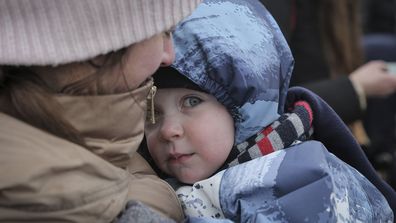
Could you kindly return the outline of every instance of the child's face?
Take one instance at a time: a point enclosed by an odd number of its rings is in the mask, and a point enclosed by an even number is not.
[[[166,173],[185,183],[193,183],[211,176],[225,161],[234,143],[234,123],[232,118],[225,107],[221,104],[211,95],[198,91],[182,88],[173,88],[171,89],[159,89],[155,97],[155,108],[156,122],[154,125],[147,120],[145,133],[146,135],[148,148],[151,155],[159,168]]]

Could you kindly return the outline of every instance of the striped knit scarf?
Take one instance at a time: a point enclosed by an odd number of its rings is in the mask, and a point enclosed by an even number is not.
[[[313,114],[310,105],[305,101],[297,101],[292,108],[288,109],[290,113],[285,113],[279,117],[280,118],[257,134],[249,138],[244,142],[234,146],[231,151],[224,165],[221,169],[225,169],[232,166],[260,157],[275,151],[281,150],[290,146],[294,143],[307,140],[313,133],[312,120],[313,122]]]

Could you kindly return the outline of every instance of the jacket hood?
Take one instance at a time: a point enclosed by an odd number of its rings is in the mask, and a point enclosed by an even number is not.
[[[246,0],[242,1],[234,0],[227,1],[215,0],[207,0],[198,7],[196,11],[177,26],[174,32],[174,41],[176,57],[173,67],[207,92],[215,96],[219,102],[226,106],[234,118],[235,126],[235,144],[240,143],[274,121],[282,114],[293,65],[293,58],[287,43],[274,19],[260,2],[253,0]]]

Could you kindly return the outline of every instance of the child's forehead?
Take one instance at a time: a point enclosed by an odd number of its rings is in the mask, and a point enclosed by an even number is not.
[[[216,99],[213,96],[207,93],[200,91],[192,89],[186,88],[159,88],[161,89],[157,89],[156,98],[157,100],[155,101],[159,101],[161,99],[170,98],[168,97],[177,98],[181,98],[181,97],[190,95],[193,96],[193,95],[200,96],[204,96],[209,98],[213,98]]]

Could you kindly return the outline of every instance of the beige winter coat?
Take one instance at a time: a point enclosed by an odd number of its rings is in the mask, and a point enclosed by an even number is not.
[[[94,149],[90,150],[49,134],[0,112],[0,222],[111,222],[125,206],[127,200],[139,200],[161,213],[178,221],[184,217],[178,200],[172,188],[165,182],[158,178],[147,163],[136,151],[143,135],[145,100],[152,83],[130,93],[117,95],[88,97],[75,97],[61,96],[57,97],[67,119],[79,130],[84,134],[89,145]]]

